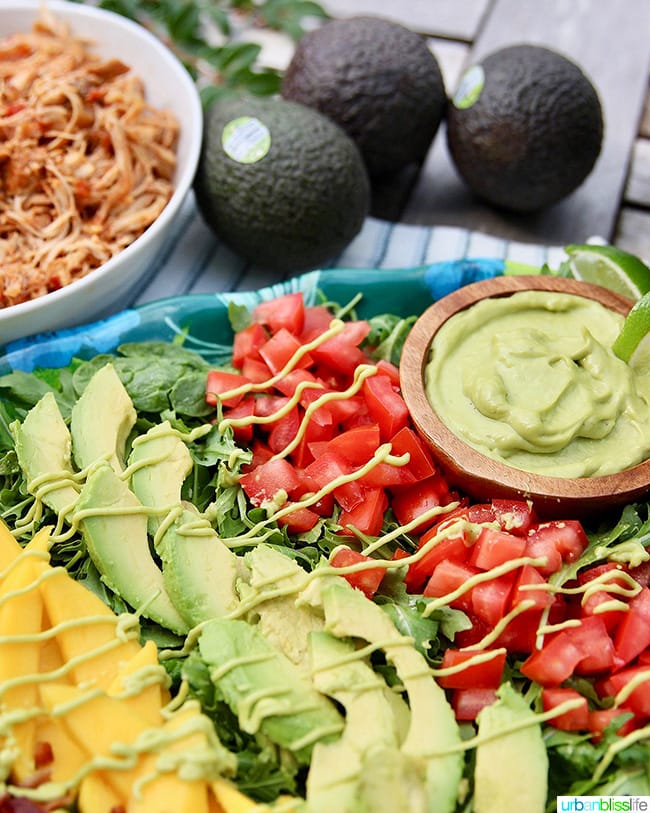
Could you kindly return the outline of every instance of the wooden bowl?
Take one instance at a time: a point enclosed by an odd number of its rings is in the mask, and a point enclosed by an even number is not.
[[[487,456],[468,445],[448,428],[432,409],[425,392],[424,373],[433,337],[447,319],[484,298],[507,296],[519,291],[538,290],[574,294],[594,300],[625,316],[633,304],[630,300],[602,287],[570,279],[531,275],[527,276],[504,276],[468,285],[441,299],[425,311],[415,324],[405,343],[400,364],[402,392],[418,431],[431,447],[437,460],[451,483],[463,492],[479,500],[500,497],[532,500],[541,517],[596,516],[609,510],[645,497],[650,493],[650,459],[616,474],[590,477],[571,478],[540,475],[515,468]]]

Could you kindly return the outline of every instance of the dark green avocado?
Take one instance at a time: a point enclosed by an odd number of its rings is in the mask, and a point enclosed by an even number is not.
[[[379,17],[359,16],[330,21],[301,38],[282,80],[281,92],[284,97],[313,107],[339,124],[358,145],[371,177],[394,173],[409,164],[422,162],[445,114],[446,98],[443,78],[437,61],[422,36],[397,23]]]
[[[460,175],[475,194],[496,207],[522,212],[539,210],[557,202],[575,190],[591,172],[601,151],[604,128],[602,110],[597,91],[580,67],[562,55],[544,47],[523,44],[505,48],[491,54],[466,72],[447,112],[447,141],[451,157]]]
[[[370,191],[367,173],[356,145],[338,126],[321,114],[303,105],[279,98],[252,97],[223,98],[212,105],[206,117],[202,150],[194,184],[198,207],[206,222],[220,239],[236,252],[251,262],[271,269],[297,271],[315,268],[336,257],[359,232],[369,209]]]

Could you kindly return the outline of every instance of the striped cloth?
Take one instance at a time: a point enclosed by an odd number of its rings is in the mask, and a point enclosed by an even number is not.
[[[565,254],[562,248],[508,241],[458,227],[409,225],[367,218],[361,231],[342,253],[326,267],[358,269],[368,268],[395,269],[431,264],[440,261],[470,258],[498,258],[539,266],[548,263],[552,268],[558,267]],[[282,275],[250,264],[235,254],[216,238],[197,212],[194,200],[191,194],[186,201],[167,242],[153,266],[154,270],[144,284],[124,306],[138,305],[165,297],[194,293],[206,293],[255,290],[286,279]]]

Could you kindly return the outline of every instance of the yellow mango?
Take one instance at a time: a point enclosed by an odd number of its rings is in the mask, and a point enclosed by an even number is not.
[[[115,677],[121,665],[135,656],[141,650],[138,639],[117,642],[115,614],[93,593],[62,570],[41,582],[41,592],[47,613],[52,626],[64,625],[68,622],[73,622],[71,626],[63,626],[56,636],[60,650],[65,661],[88,654],[88,659],[81,659],[70,672],[75,683],[91,682],[106,689]],[[73,624],[80,618],[105,618],[106,623],[94,623],[83,625]],[[116,642],[108,651],[97,653],[97,648]]]
[[[0,573],[5,570],[20,553],[22,549],[20,545],[11,533],[6,523],[0,519]]]
[[[156,725],[162,723],[161,709],[169,700],[169,692],[159,681],[145,686],[136,694],[121,698],[122,702],[129,706],[132,710],[151,725]],[[146,676],[146,669],[154,669],[159,666],[158,653],[154,642],[150,640],[127,662],[121,665],[116,676],[109,686],[107,692],[111,696],[119,695],[127,691],[128,683],[130,677],[138,678],[138,672],[142,672],[142,677]]]
[[[71,779],[81,770],[88,761],[90,755],[72,737],[59,718],[44,716],[37,721],[35,736],[36,742],[45,742],[51,745],[53,756],[53,760],[50,766],[51,772],[51,779],[56,782],[63,782]]]
[[[39,674],[46,674],[50,672],[54,672],[62,667],[64,664],[63,658],[59,648],[58,643],[54,636],[43,641],[40,648],[39,669]],[[49,618],[43,623],[43,628],[49,627]],[[61,677],[60,680],[66,682],[68,677]]]
[[[211,781],[211,788],[221,808],[227,813],[248,813],[259,808],[259,804],[248,797],[236,788],[236,786],[227,780],[219,778]]]
[[[180,778],[175,770],[162,772],[157,766],[158,760],[165,762],[173,759],[175,754],[181,754],[207,745],[205,732],[192,727],[192,719],[201,715],[199,706],[193,703],[182,708],[164,722],[160,732],[162,746],[160,751],[146,754],[141,761],[139,773],[140,783],[136,782],[138,793],[133,793],[127,808],[127,813],[209,813],[208,800],[208,786],[205,780],[185,780]],[[187,732],[179,736],[186,724],[189,724]]]
[[[40,685],[40,692],[43,703],[49,712],[58,714],[62,724],[74,740],[93,757],[112,758],[112,746],[119,743],[128,746],[135,744],[138,737],[151,728],[146,720],[142,719],[120,700],[102,693],[93,694],[91,690],[53,683]],[[136,762],[132,768],[125,760],[124,768],[104,769],[104,777],[114,790],[127,799],[137,773]],[[98,769],[105,767],[98,764]]]
[[[43,608],[39,592],[34,582],[36,575],[33,557],[22,553],[0,586],[0,703],[11,709],[25,709],[26,720],[13,725],[12,734],[19,749],[19,755],[13,766],[13,773],[19,781],[34,771],[35,719],[30,713],[36,707],[38,699],[36,680],[29,680],[29,676],[37,676],[39,672],[40,647],[32,641],[19,641],[17,636],[40,634],[43,616]],[[22,678],[28,678],[23,682],[16,682]]]
[[[81,781],[77,801],[78,813],[109,813],[118,809],[126,807],[126,799],[116,792],[103,778],[100,773],[90,773]]]
[[[211,786],[209,788],[208,806],[209,808],[209,813],[227,813],[224,809],[220,804],[215,796]]]

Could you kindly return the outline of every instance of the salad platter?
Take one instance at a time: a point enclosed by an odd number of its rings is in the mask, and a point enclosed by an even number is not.
[[[417,432],[400,395],[399,363],[402,347],[416,319],[431,304],[463,286],[508,273],[502,261],[476,258],[399,271],[315,271],[255,292],[190,295],[156,301],[91,324],[12,342],[0,358],[0,718],[0,810],[157,811],[341,811],[484,813],[513,810],[554,811],[560,796],[650,796],[650,513],[644,496],[604,516],[540,519],[532,502],[488,493],[470,499],[449,482]]]

